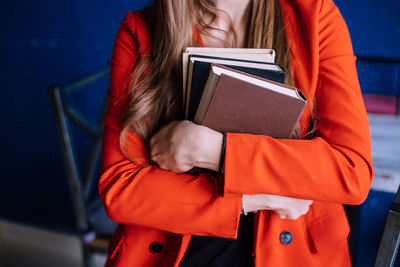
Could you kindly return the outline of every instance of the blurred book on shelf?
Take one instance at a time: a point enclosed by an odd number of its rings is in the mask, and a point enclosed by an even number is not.
[[[363,93],[363,97],[366,109],[368,113],[380,114],[393,115],[397,115],[399,112],[399,99],[395,96],[372,94]]]

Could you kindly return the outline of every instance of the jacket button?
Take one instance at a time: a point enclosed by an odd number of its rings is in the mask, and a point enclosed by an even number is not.
[[[289,232],[287,231],[283,231],[280,235],[280,242],[285,245],[287,245],[291,243],[293,239],[293,235]]]
[[[163,245],[162,244],[158,242],[155,242],[151,244],[150,247],[150,251],[153,253],[158,253],[162,251],[163,247]]]

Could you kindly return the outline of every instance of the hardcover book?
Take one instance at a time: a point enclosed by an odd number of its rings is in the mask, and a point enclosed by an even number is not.
[[[301,116],[306,105],[307,101],[301,91],[295,88],[219,65],[211,65],[210,72],[194,121],[195,123],[200,124],[221,132],[231,132],[257,134],[267,135],[276,138],[289,138]]]
[[[184,104],[186,119],[193,120],[200,99],[205,85],[206,83],[208,74],[211,64],[218,64],[242,71],[251,74],[279,82],[283,83],[285,78],[285,73],[281,67],[277,63],[260,62],[213,57],[205,56],[192,55],[189,57],[188,78],[185,105]]]
[[[182,56],[183,80],[183,87],[182,85],[183,93],[183,99],[186,99],[185,93],[186,93],[188,62],[189,57],[191,54],[212,56],[236,59],[249,60],[263,62],[269,62],[273,63],[275,59],[275,51],[271,49],[265,49],[243,48],[222,48],[200,47],[187,47],[184,52]]]

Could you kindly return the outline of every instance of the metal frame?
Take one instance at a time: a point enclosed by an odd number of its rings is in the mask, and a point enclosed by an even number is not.
[[[87,203],[90,187],[94,180],[94,176],[100,152],[102,139],[103,127],[102,118],[106,108],[107,98],[105,97],[103,108],[97,124],[93,125],[78,111],[64,100],[65,97],[79,91],[83,90],[93,83],[108,77],[110,70],[108,66],[79,79],[64,85],[54,85],[49,88],[49,93],[56,121],[57,128],[60,139],[65,167],[73,203],[77,226],[83,253],[84,265],[88,267],[94,266],[93,257],[94,253],[106,253],[110,237],[99,237],[91,228],[88,217]],[[70,123],[73,123],[89,135],[93,140],[83,173],[80,173],[74,148],[70,127]]]
[[[399,248],[400,232],[400,185],[399,187],[394,201],[390,207],[387,218],[383,234],[381,240],[376,259],[374,267],[393,267],[395,263],[397,254]]]

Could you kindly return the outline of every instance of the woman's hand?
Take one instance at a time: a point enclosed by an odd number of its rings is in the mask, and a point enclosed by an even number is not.
[[[159,130],[150,140],[150,154],[151,158],[160,168],[179,173],[188,171],[194,167],[200,167],[218,171],[222,145],[222,134],[206,127],[197,125],[189,121],[173,121]],[[273,195],[262,194],[256,195],[243,195],[243,201],[245,212],[255,212],[259,210],[273,210],[282,218],[291,219],[295,219],[307,213],[312,201]]]
[[[314,201],[308,200],[298,199],[287,197],[275,195],[261,194],[255,195],[243,195],[243,207],[246,212],[256,212],[260,210],[272,210],[276,212],[282,219],[296,219],[308,212],[309,207]]]
[[[194,167],[200,167],[218,171],[222,144],[222,134],[206,127],[197,125],[189,121],[173,121],[159,130],[150,140],[150,154],[151,158],[160,168],[179,173],[188,171]]]

